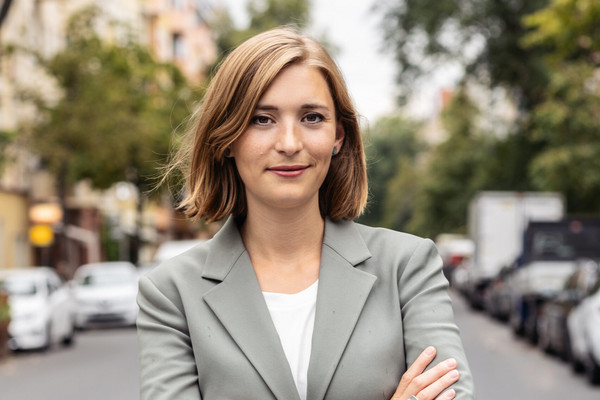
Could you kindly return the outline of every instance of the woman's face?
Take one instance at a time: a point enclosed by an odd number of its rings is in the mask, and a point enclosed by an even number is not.
[[[326,176],[328,171],[334,147],[340,150],[344,136],[343,128],[336,121],[335,106],[326,81],[318,69],[300,64],[294,64],[282,70],[260,99],[257,107],[254,111],[249,127],[232,145],[231,153],[245,186],[248,209],[263,206],[280,209],[291,209],[306,206],[314,206],[318,208],[318,191]]]

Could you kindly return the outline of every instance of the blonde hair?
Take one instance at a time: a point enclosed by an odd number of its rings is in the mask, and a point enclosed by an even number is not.
[[[180,169],[187,180],[184,195],[180,206],[191,219],[205,218],[208,222],[222,219],[231,214],[235,217],[244,217],[247,211],[244,185],[237,171],[234,160],[226,156],[227,150],[246,130],[260,98],[279,73],[286,67],[293,64],[304,64],[319,69],[328,84],[335,106],[336,118],[343,126],[345,133],[344,143],[338,154],[333,157],[328,173],[319,191],[319,203],[321,214],[334,220],[355,218],[362,212],[367,200],[367,187],[366,166],[358,119],[343,78],[335,62],[323,47],[313,39],[286,28],[279,28],[254,36],[239,46],[224,60],[209,86],[202,102],[192,117],[191,127],[168,171]]]

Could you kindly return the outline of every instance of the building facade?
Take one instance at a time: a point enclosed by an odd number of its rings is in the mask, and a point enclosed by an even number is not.
[[[206,76],[207,67],[216,59],[216,48],[205,18],[210,9],[201,1],[177,0],[13,0],[0,29],[0,131],[13,132],[16,139],[9,147],[2,150],[9,161],[0,168],[0,268],[33,264],[48,260],[47,254],[69,253],[73,255],[71,262],[79,264],[88,261],[98,261],[102,218],[97,213],[107,211],[76,190],[69,192],[64,212],[73,226],[64,227],[59,223],[52,226],[60,239],[69,242],[60,249],[41,249],[29,242],[28,233],[34,222],[29,219],[29,207],[41,203],[57,204],[58,200],[54,178],[43,169],[39,160],[28,151],[22,134],[37,116],[35,107],[23,98],[22,93],[32,92],[51,102],[60,98],[61,94],[57,84],[40,67],[35,54],[47,59],[67,46],[66,35],[67,25],[72,15],[88,6],[97,6],[105,18],[100,18],[96,29],[104,39],[117,41],[132,37],[148,47],[159,61],[175,63],[190,82],[198,85]],[[66,270],[72,270],[74,266],[67,266]]]

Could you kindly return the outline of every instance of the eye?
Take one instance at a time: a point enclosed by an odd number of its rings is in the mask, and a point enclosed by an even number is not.
[[[318,113],[310,113],[303,117],[303,121],[304,121],[311,124],[316,124],[322,122],[324,119],[323,115],[322,115]]]
[[[252,116],[251,123],[253,124],[261,126],[265,126],[272,122],[272,119],[269,117],[265,115],[257,115],[253,117]]]

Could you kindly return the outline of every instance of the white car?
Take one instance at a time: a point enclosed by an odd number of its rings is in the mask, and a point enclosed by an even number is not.
[[[152,261],[147,264],[142,265],[138,267],[139,276],[143,276],[150,271],[163,262],[172,258],[198,245],[203,242],[203,240],[197,239],[189,239],[185,240],[173,240],[164,242],[160,244],[156,251]]]
[[[154,261],[157,265],[180,254],[198,245],[203,242],[203,240],[197,239],[189,239],[187,240],[177,240],[167,241],[161,244],[158,248],[154,257]]]
[[[60,342],[64,345],[72,344],[74,336],[74,307],[68,286],[63,282],[54,270],[48,267],[31,267],[0,270],[0,285],[8,292],[11,318],[8,330],[10,335],[9,348],[13,350],[40,349],[45,349],[55,343]]]
[[[73,293],[76,304],[76,328],[84,328],[92,323],[103,323],[108,322],[126,325],[134,325],[138,312],[138,307],[136,301],[138,286],[138,274],[134,265],[128,262],[104,262],[83,265],[76,270],[72,283]]]
[[[585,370],[591,383],[596,384],[600,384],[600,279],[596,279],[594,286],[590,291],[590,294],[581,301],[569,314],[567,318],[567,327],[570,340],[572,360],[575,370]],[[599,273],[597,264],[593,262],[589,265],[590,269],[595,268],[595,274]]]

